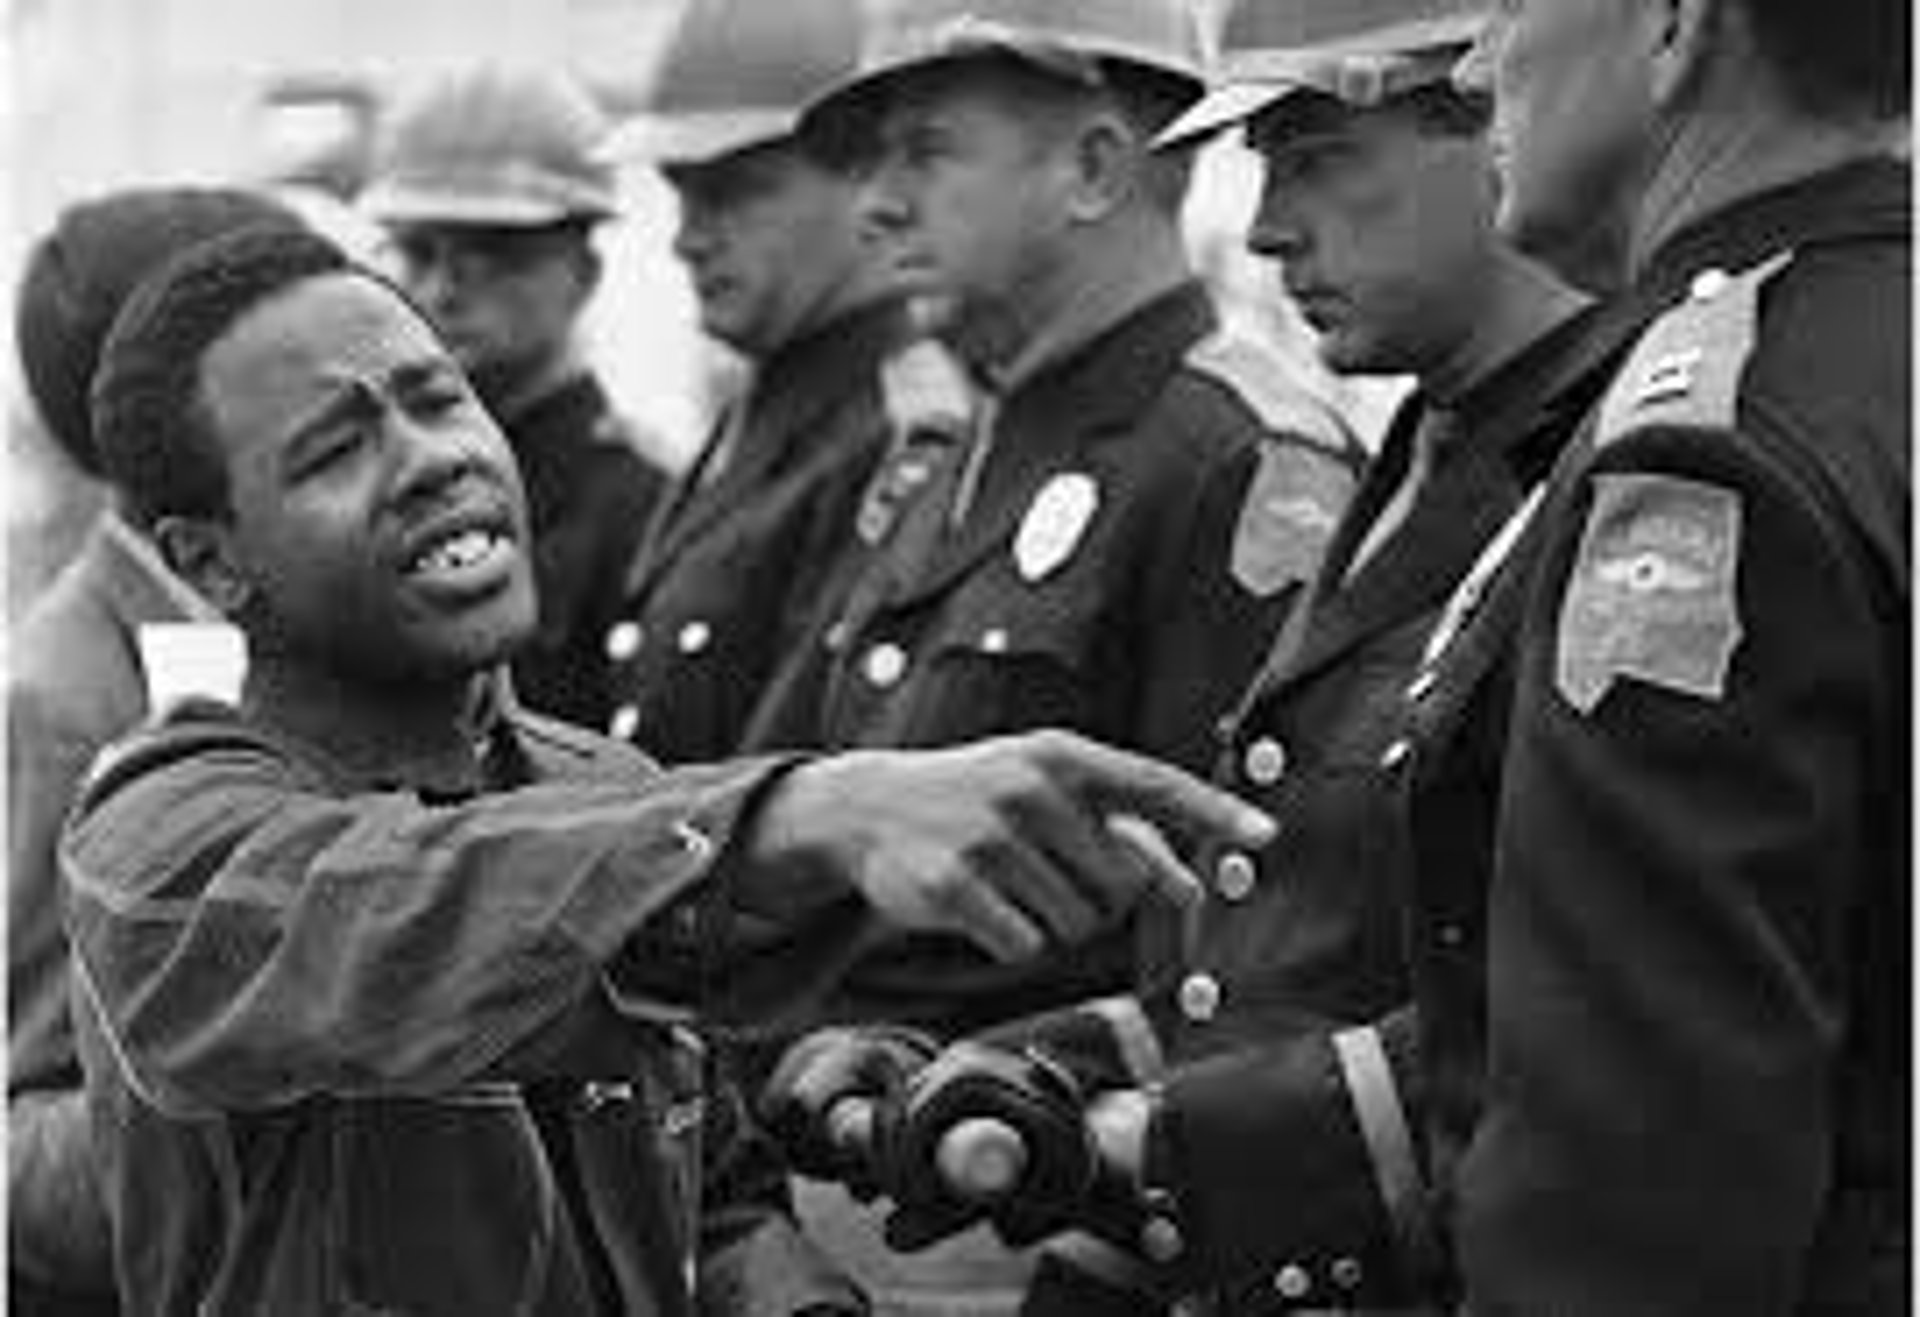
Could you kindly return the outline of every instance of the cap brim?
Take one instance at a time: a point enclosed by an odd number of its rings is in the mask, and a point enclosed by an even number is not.
[[[992,59],[1010,59],[1039,71],[1080,84],[1100,82],[1098,57],[1082,55],[1046,43],[1011,40],[997,36],[952,43],[903,58],[890,55],[882,66],[851,72],[825,88],[803,111],[797,131],[808,148],[829,159],[857,157],[871,141],[878,122],[900,85],[942,69]]]
[[[620,124],[597,149],[595,155],[604,162],[619,164],[643,162],[664,165],[702,163],[790,138],[797,129],[798,113],[770,108],[641,115]]]
[[[365,190],[357,201],[360,211],[381,224],[435,223],[501,227],[539,227],[558,223],[579,212],[559,203],[548,203],[529,198],[509,198],[448,189],[438,189],[376,183]]]
[[[1304,89],[1303,84],[1283,81],[1261,82],[1226,83],[1209,91],[1201,99],[1162,130],[1154,139],[1152,145],[1155,150],[1185,148],[1248,121],[1289,96]]]

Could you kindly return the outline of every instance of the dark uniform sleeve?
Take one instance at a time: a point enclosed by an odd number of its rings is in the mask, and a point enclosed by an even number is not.
[[[518,1078],[571,1074],[592,1063],[608,1023],[666,1025],[689,1020],[703,990],[727,986],[726,964],[710,964],[714,898],[734,893],[732,834],[780,767],[771,761],[683,773],[540,785],[450,805],[425,804],[407,792],[341,797],[235,721],[179,722],[134,742],[98,771],[62,844],[79,987],[99,1017],[128,1081],[153,1107],[179,1115],[287,1104],[319,1091],[348,1096],[451,1088],[483,1076]],[[650,946],[701,971],[649,980],[650,996],[610,983],[608,962]],[[728,927],[727,954],[778,959]],[[789,902],[796,924],[805,924],[809,891],[796,877]]]
[[[1436,1206],[1415,1132],[1422,1113],[1416,1018],[1410,1007],[1363,1027],[1311,1029],[1169,1067],[1139,1001],[1115,996],[1005,1024],[980,1036],[999,1047],[1038,1050],[1074,1074],[1087,1094],[1137,1086],[1157,1095],[1145,1167],[1146,1212],[1135,1248],[1151,1291],[1212,1294],[1237,1313],[1405,1302],[1424,1292],[1438,1273]]]
[[[1168,1267],[1178,1289],[1231,1296],[1231,1311],[1403,1303],[1422,1293],[1437,1264],[1434,1204],[1415,1135],[1421,1111],[1415,1019],[1405,1010],[1368,1026],[1311,1032],[1182,1064],[1166,1074],[1149,1138],[1145,1180],[1165,1211],[1143,1231],[1143,1251]]]
[[[1805,429],[1806,406],[1834,407],[1847,380],[1819,375],[1817,358],[1749,360],[1765,268],[1656,323],[1603,406],[1593,457],[1548,532],[1548,556],[1524,625],[1490,932],[1490,1076],[1484,1117],[1459,1174],[1459,1247],[1475,1312],[1608,1316],[1796,1313],[1836,1176],[1842,1050],[1853,1045],[1848,993],[1862,895],[1909,859],[1875,846],[1912,803],[1899,791],[1909,717],[1904,525],[1875,526],[1875,503],[1904,505],[1908,404],[1854,428]],[[1883,442],[1885,479],[1850,485],[1847,464]],[[1909,993],[1904,967],[1883,992]],[[1775,372],[1788,364],[1808,403]],[[1875,583],[1898,576],[1897,603]]]

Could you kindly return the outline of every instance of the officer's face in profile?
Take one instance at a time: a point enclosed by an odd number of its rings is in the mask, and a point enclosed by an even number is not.
[[[1248,141],[1264,161],[1263,193],[1247,240],[1253,251],[1278,263],[1284,285],[1319,338],[1320,353],[1330,368],[1340,373],[1394,373],[1420,370],[1447,356],[1470,330],[1479,292],[1492,268],[1496,181],[1482,137],[1438,133],[1392,104],[1362,111],[1317,93],[1298,93],[1262,114],[1247,127]]]
[[[1495,109],[1492,137],[1505,181],[1500,226],[1519,248],[1571,274],[1617,264],[1623,254],[1643,153],[1654,135],[1654,72],[1665,6],[1634,0],[1502,0],[1458,76],[1462,82],[1492,93]]]
[[[857,212],[858,184],[810,160],[792,143],[776,143],[730,154],[710,162],[669,167],[664,173],[680,199],[680,218],[674,250],[687,269],[697,300],[704,330],[749,357],[766,356],[850,308],[872,281],[867,274],[882,255],[861,239]]]
[[[487,397],[499,400],[561,350],[598,281],[600,266],[586,226],[576,223],[534,227],[509,227],[434,223],[395,225],[389,235],[400,281],[426,311],[458,360]]]
[[[908,272],[954,300],[963,315],[1018,302],[1045,283],[1063,245],[1072,239],[1070,134],[992,67],[931,73],[908,80],[887,103],[868,166],[864,216],[896,248]]]
[[[225,519],[163,528],[171,558],[246,630],[255,656],[388,685],[456,680],[501,659],[530,633],[536,615],[523,494],[511,452],[458,365],[431,329],[394,292],[361,275],[339,272],[297,283],[245,313],[211,346],[200,364],[201,401],[206,423],[226,459],[231,507]]]

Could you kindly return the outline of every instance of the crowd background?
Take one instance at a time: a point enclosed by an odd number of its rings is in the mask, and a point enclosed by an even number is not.
[[[381,111],[415,81],[446,68],[494,58],[564,69],[615,114],[632,106],[680,9],[680,0],[486,0],[483,13],[466,0],[3,0],[0,36],[0,175],[5,188],[0,236],[0,286],[14,287],[23,254],[64,205],[116,186],[177,181],[258,184],[291,202],[328,231],[378,258],[377,234],[352,208]],[[621,175],[623,214],[596,234],[609,270],[585,316],[588,352],[617,405],[661,451],[650,454],[671,469],[684,465],[710,421],[710,402],[735,364],[699,332],[685,275],[670,251],[675,201],[655,171],[634,167]],[[1318,364],[1267,263],[1254,261],[1240,245],[1259,182],[1254,158],[1234,139],[1210,146],[1200,162],[1185,221],[1197,265],[1218,293],[1227,320],[1270,341],[1346,414],[1363,441],[1374,443],[1402,387],[1393,381],[1337,381]],[[100,496],[45,442],[20,383],[10,326],[0,327],[0,391],[6,406],[6,620],[11,623],[77,546]]]

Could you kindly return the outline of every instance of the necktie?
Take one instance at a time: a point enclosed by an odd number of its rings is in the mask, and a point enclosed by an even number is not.
[[[1351,581],[1403,526],[1414,507],[1422,489],[1431,472],[1437,450],[1441,448],[1457,423],[1454,413],[1429,405],[1425,410],[1412,442],[1408,468],[1387,504],[1383,507],[1352,557],[1343,580]]]

